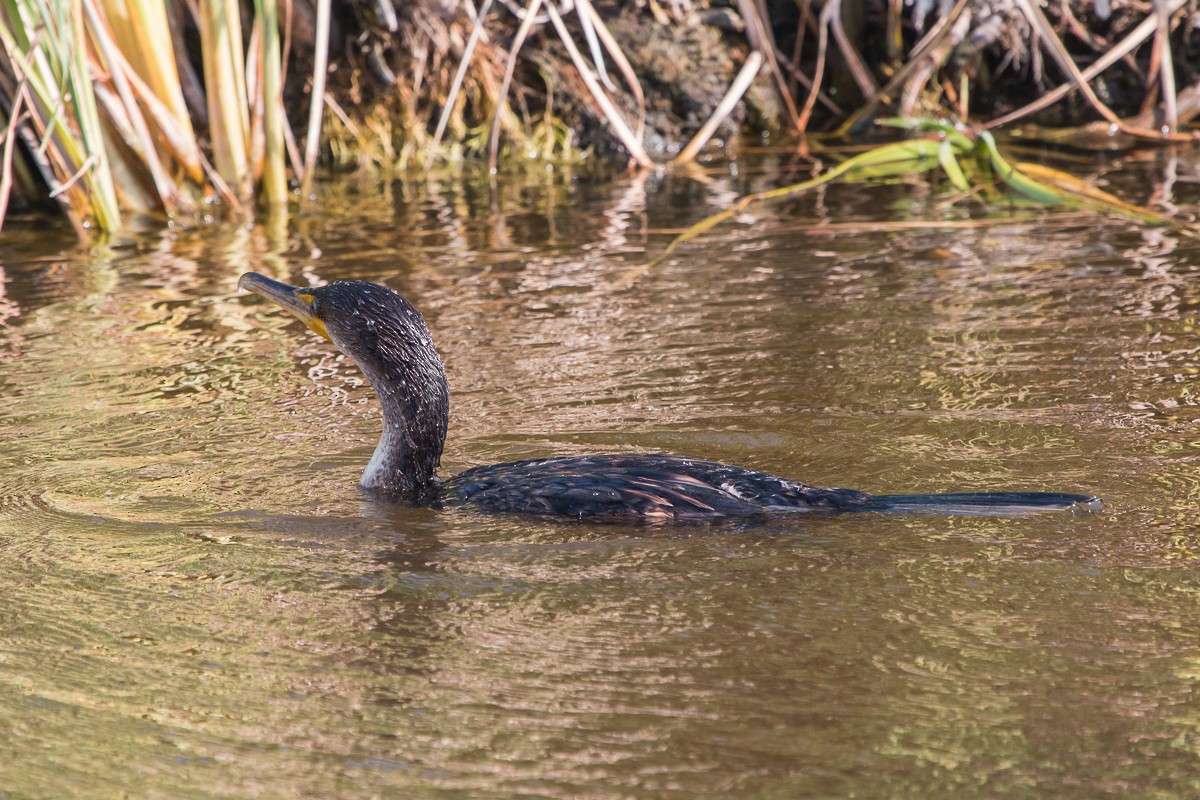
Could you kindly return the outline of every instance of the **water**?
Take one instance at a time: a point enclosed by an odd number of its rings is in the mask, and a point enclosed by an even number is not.
[[[643,274],[644,252],[779,169],[712,168],[706,183],[679,176],[600,183],[516,180],[436,188],[335,180],[322,188],[322,206],[281,232],[235,226],[134,234],[108,248],[78,249],[64,230],[33,226],[4,233],[0,348],[0,798],[739,797],[1193,797],[1200,789],[1200,575],[1200,414],[1197,397],[1198,244],[1112,219],[947,207],[918,186],[846,187],[749,213]],[[1087,491],[1106,498],[1102,513],[1009,518],[855,515],[731,528],[615,528],[405,509],[371,503],[354,486],[379,432],[373,396],[353,366],[279,310],[236,293],[237,276],[251,269],[299,282],[355,277],[388,282],[424,310],[451,375],[453,414],[443,473],[500,459],[595,451],[663,450],[736,463],[821,484],[894,492],[997,488]],[[1123,188],[1133,196],[1155,174],[1148,164]]]

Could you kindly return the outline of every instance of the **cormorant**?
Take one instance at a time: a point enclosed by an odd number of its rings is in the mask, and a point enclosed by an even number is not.
[[[1015,513],[1044,510],[1099,507],[1098,499],[1089,495],[1039,492],[998,492],[898,495],[874,495],[850,489],[817,487],[735,466],[665,454],[614,454],[543,458],[475,467],[442,482],[436,475],[447,431],[450,395],[444,367],[422,315],[393,289],[364,281],[340,281],[314,288],[295,287],[250,271],[241,277],[238,285],[277,303],[336,346],[360,367],[380,399],[384,421],[383,435],[361,478],[362,489],[392,501],[435,506],[463,504],[490,511],[531,513],[605,522],[684,522],[754,517],[777,512],[820,512],[932,510],[954,513]]]

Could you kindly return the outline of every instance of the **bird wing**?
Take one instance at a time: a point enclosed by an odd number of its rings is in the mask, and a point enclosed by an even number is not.
[[[615,454],[591,456],[563,457],[504,463],[471,469],[446,482],[444,495],[449,499],[490,510],[548,514],[598,521],[627,521],[635,518],[647,521],[692,520],[751,516],[775,510],[843,510],[856,501],[866,502],[870,496],[860,492],[820,489],[790,480],[729,465],[660,454]]]

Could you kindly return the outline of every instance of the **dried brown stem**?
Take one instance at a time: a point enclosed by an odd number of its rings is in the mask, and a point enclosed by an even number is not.
[[[567,49],[582,79],[616,134],[629,153],[631,158],[641,167],[650,167],[654,164],[620,113],[612,103],[591,72],[569,33],[553,3],[547,3],[546,9],[556,30]]]
[[[781,71],[776,56],[775,41],[769,26],[765,23],[763,15],[756,0],[738,0],[738,8],[746,24],[747,39],[753,48],[763,53],[767,65],[792,124],[797,132],[803,132],[804,128]]]
[[[1058,65],[1071,79],[1074,84],[1094,108],[1109,122],[1119,125],[1121,120],[1109,107],[1100,100],[1082,74],[1039,6],[1031,0],[1015,0],[1018,6],[1029,22],[1037,36]]]
[[[1172,133],[1177,131],[1179,123],[1176,87],[1170,39],[1170,13],[1167,8],[1166,0],[1154,0],[1154,10],[1157,23],[1156,38],[1160,46],[1161,59],[1160,64],[1160,89],[1163,102],[1164,120],[1164,133]]]
[[[873,77],[847,35],[843,25],[841,11],[841,0],[826,0],[832,5],[837,5],[829,20],[831,30],[849,70],[864,97],[871,97],[878,91],[878,87]]]
[[[1149,16],[1108,52],[1087,68],[1080,74],[1085,84],[1134,50],[1156,33],[1158,20]],[[1019,109],[983,124],[982,129],[988,129],[1004,125],[1048,107],[1062,98],[1077,87],[1072,84],[1064,84],[1046,93],[1039,99]],[[1172,14],[1185,6],[1189,0],[1167,0],[1167,7]],[[1133,128],[1148,127],[1143,121],[1135,118]]]
[[[499,93],[498,101],[494,110],[488,142],[488,169],[493,171],[497,168],[499,143],[499,131],[501,120],[501,110],[506,100],[515,70],[518,55],[533,25],[542,0],[530,0],[519,28],[513,39]]]
[[[806,131],[809,123],[822,82],[826,65],[828,41],[828,28],[830,9],[836,4],[830,3],[823,8],[818,21],[818,42],[817,65],[812,81],[812,87],[801,111],[797,123],[798,129],[802,132]]]
[[[674,164],[692,161],[720,124],[733,110],[737,103],[761,70],[764,60],[760,51],[753,51],[713,113],[688,144],[674,160]]]
[[[880,89],[873,95],[839,127],[839,133],[844,133],[858,127],[877,113],[879,106],[893,103],[896,94],[909,84],[913,76],[923,71],[927,74],[932,70],[930,63],[945,59],[945,55],[937,55],[944,48],[948,54],[948,46],[954,43],[949,39],[961,17],[967,12],[970,0],[958,0],[952,10],[935,25],[916,45],[904,66]]]

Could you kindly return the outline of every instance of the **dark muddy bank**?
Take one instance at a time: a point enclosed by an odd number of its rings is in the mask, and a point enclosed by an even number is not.
[[[722,119],[713,140],[716,145],[746,133],[778,135],[828,131],[863,132],[881,115],[949,116],[982,125],[1006,117],[1047,126],[1073,126],[1104,119],[1148,135],[1183,129],[1195,114],[1200,44],[1195,32],[1200,13],[1182,2],[1147,3],[1118,0],[1076,0],[1039,6],[1019,0],[885,2],[881,0],[729,2],[595,3],[595,24],[584,24],[587,5],[560,6],[561,30],[544,14],[536,18],[518,52],[515,46],[525,7],[508,1],[480,5],[428,1],[393,6],[389,0],[344,5],[331,36],[338,61],[331,91],[351,122],[334,123],[335,133],[358,144],[376,143],[385,156],[413,151],[430,141],[448,98],[455,103],[444,139],[461,141],[460,154],[481,154],[492,115],[501,107],[506,148],[527,153],[589,148],[602,156],[627,150],[612,130],[611,118],[591,94],[561,32],[565,30],[633,129],[645,113],[641,145],[658,161],[677,152],[713,114],[752,51],[763,53],[765,62],[752,86]],[[299,0],[293,32],[300,69],[312,35],[312,0]],[[1089,79],[1085,93],[1075,77],[1118,48],[1129,51]],[[511,57],[516,59],[512,88],[502,97],[503,75]],[[469,48],[476,12],[482,12],[484,34]],[[1028,106],[1058,88],[1061,95],[1041,108]],[[455,74],[466,60],[461,91],[454,93]],[[621,60],[627,60],[631,76],[623,74]]]

